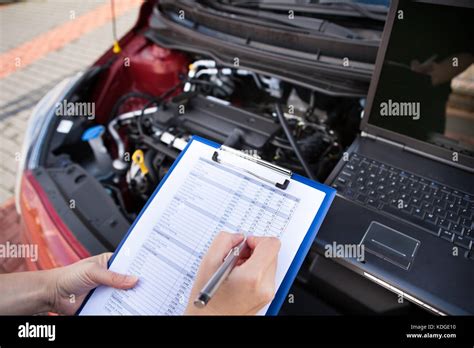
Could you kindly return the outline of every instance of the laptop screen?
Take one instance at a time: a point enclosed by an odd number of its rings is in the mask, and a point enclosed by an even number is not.
[[[387,48],[368,121],[369,124],[419,140],[450,149],[455,149],[468,156],[474,156],[474,9],[420,2],[401,1],[396,15]]]

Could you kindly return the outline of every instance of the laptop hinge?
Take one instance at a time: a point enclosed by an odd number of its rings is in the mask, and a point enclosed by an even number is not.
[[[371,134],[364,131],[361,131],[361,137],[362,137],[385,143],[396,147],[401,149],[405,149],[405,145],[400,143],[385,139]]]

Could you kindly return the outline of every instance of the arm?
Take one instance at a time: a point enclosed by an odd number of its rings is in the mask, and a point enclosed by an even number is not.
[[[23,315],[36,314],[49,311],[50,305],[48,297],[48,289],[47,280],[49,271],[39,271],[37,272],[25,272],[0,275],[0,314],[5,315]]]

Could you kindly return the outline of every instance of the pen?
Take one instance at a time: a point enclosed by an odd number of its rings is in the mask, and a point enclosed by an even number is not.
[[[198,296],[194,302],[194,305],[199,308],[202,308],[206,306],[222,283],[227,277],[231,271],[235,266],[240,257],[241,253],[247,245],[246,243],[247,237],[245,236],[244,240],[236,246],[232,248],[224,259],[223,263],[216,271],[201,290]]]

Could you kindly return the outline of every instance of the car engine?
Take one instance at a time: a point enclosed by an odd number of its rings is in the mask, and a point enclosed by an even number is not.
[[[324,180],[355,136],[356,125],[360,118],[361,107],[359,98],[329,96],[279,79],[236,67],[221,66],[213,60],[205,57],[194,57],[186,74],[170,89],[158,96],[137,92],[129,92],[117,98],[106,123],[95,124],[85,120],[82,127],[81,144],[73,146],[61,145],[55,151],[55,155],[65,155],[97,179],[131,223],[192,136],[197,135],[240,150],[316,180]]]

